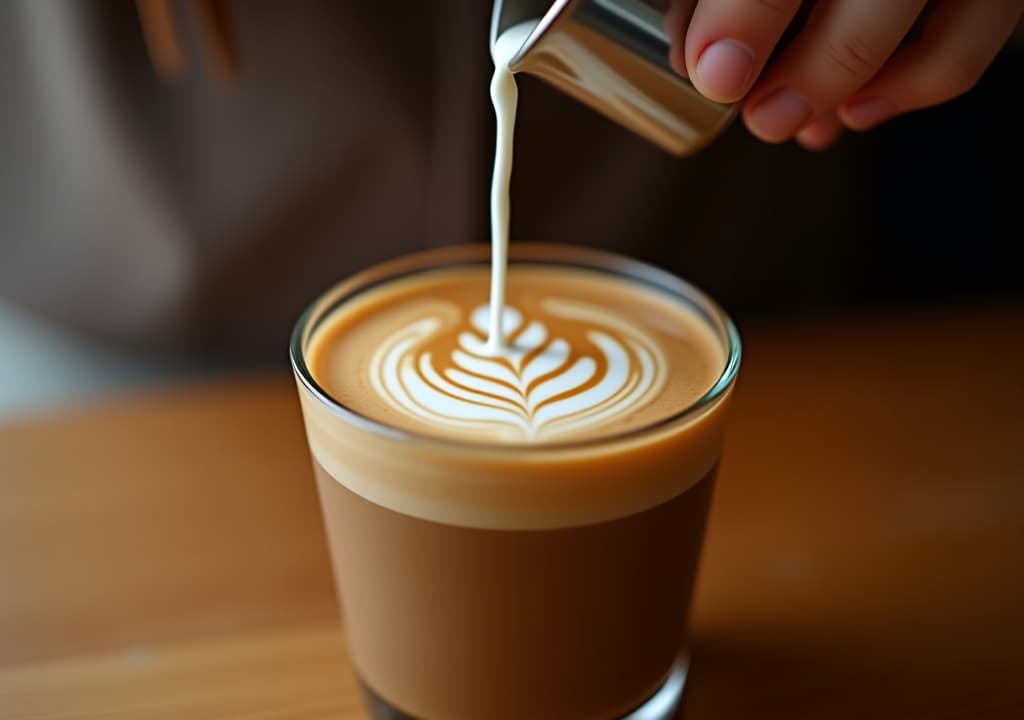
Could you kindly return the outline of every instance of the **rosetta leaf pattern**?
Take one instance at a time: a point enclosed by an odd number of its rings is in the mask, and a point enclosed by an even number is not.
[[[498,440],[534,442],[567,437],[589,432],[616,417],[644,405],[659,393],[666,379],[662,351],[652,339],[627,322],[599,308],[576,302],[551,299],[544,302],[544,310],[560,322],[580,323],[587,341],[587,349],[572,348],[567,340],[550,331],[548,323],[539,318],[526,319],[516,307],[505,307],[502,317],[503,328],[510,341],[497,355],[487,345],[488,306],[477,307],[469,316],[467,326],[457,334],[457,346],[450,357],[439,358],[422,349],[442,329],[439,318],[426,317],[394,333],[375,354],[371,363],[371,379],[376,390],[392,408],[432,427]]]

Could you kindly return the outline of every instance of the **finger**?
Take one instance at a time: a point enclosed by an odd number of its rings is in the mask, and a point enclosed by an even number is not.
[[[800,0],[699,0],[693,10],[685,36],[682,57],[678,57],[678,47],[673,48],[674,63],[685,62],[686,73],[699,91],[708,98],[720,102],[734,102],[743,97],[753,84],[773,49],[800,7]],[[677,32],[682,33],[682,27],[676,25]],[[686,12],[676,11],[681,18]]]
[[[688,77],[685,59],[685,41],[686,31],[690,23],[697,0],[672,0],[671,5],[666,13],[664,21],[665,29],[670,41],[670,64],[677,73]]]
[[[1012,34],[1024,11],[1024,3],[1019,0],[945,0],[937,6],[925,25],[921,38],[912,44],[900,49],[877,76],[840,106],[840,117],[847,126],[856,130],[868,129],[893,116],[948,101],[968,91],[977,81]]]
[[[811,122],[798,132],[795,137],[796,141],[806,150],[818,152],[828,149],[839,137],[842,133],[844,128],[838,117],[834,112],[830,112]]]
[[[834,108],[870,80],[896,49],[926,4],[926,0],[823,0],[815,9],[808,24],[761,78],[745,103],[744,118],[753,135],[770,142],[787,141],[808,121]]]

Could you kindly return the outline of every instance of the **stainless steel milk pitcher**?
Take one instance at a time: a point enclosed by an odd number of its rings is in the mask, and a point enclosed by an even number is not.
[[[512,71],[535,75],[675,155],[691,155],[719,135],[733,119],[739,106],[719,104],[705,98],[669,65],[669,40],[664,27],[664,13],[645,0],[495,0],[490,35],[491,47],[502,31],[523,21],[538,20],[537,25],[509,65]]]

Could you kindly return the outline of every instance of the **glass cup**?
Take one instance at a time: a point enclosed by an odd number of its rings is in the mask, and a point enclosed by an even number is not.
[[[716,303],[688,283],[654,267],[618,255],[570,246],[517,244],[511,248],[510,262],[587,269],[629,280],[639,291],[669,298],[694,312],[720,342],[724,360],[716,381],[703,396],[665,420],[608,437],[559,444],[505,445],[443,439],[389,427],[337,402],[317,382],[307,365],[307,350],[324,319],[371,288],[385,288],[387,282],[439,268],[489,264],[489,249],[485,245],[450,248],[412,255],[366,270],[331,289],[302,315],[292,336],[291,357],[313,460],[349,649],[372,715],[379,719],[466,720],[470,719],[655,720],[672,716],[680,698],[686,678],[686,623],[713,483],[717,470],[728,402],[740,363],[740,341],[734,325]]]

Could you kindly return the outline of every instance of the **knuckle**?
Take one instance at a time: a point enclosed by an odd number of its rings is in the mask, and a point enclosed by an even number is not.
[[[952,99],[968,92],[975,86],[985,70],[986,64],[983,60],[969,53],[950,55],[947,66],[944,70],[940,86],[940,92],[944,99]]]
[[[829,37],[826,46],[827,56],[832,65],[855,80],[864,81],[871,77],[882,63],[884,56],[873,44],[861,36],[851,35]]]
[[[772,14],[788,20],[794,13],[799,0],[755,0],[756,4],[767,11]]]

